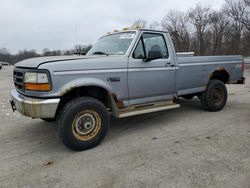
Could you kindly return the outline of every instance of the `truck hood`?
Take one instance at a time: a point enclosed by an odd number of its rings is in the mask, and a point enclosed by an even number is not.
[[[92,56],[75,56],[71,55],[73,56],[56,56],[38,57],[34,58],[26,59],[15,64],[15,67],[35,68],[38,68],[41,64],[57,62],[62,61],[72,60],[87,59],[100,58],[107,57],[102,55]]]

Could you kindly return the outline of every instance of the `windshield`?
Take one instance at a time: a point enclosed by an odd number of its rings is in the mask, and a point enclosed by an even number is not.
[[[88,55],[124,55],[127,51],[131,43],[134,38],[136,33],[134,32],[122,32],[124,33],[119,33],[106,36],[103,37],[99,39],[97,43],[91,48],[87,54]]]

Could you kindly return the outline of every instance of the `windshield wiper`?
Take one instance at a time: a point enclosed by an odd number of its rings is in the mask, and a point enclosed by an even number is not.
[[[92,55],[108,55],[106,56],[110,55],[106,53],[101,51],[95,51],[97,52],[93,52]]]

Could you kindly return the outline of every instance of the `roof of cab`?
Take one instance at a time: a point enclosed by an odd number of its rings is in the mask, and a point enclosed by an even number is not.
[[[159,30],[150,29],[142,28],[128,29],[130,28],[125,28],[121,30],[115,30],[111,32],[109,32],[102,37],[106,36],[119,33],[130,32],[136,32],[140,31],[138,32],[142,31],[155,32],[161,32],[168,33],[167,31]]]

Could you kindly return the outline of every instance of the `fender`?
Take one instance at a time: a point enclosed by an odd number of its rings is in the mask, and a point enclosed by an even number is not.
[[[97,86],[102,88],[106,90],[110,93],[115,93],[114,88],[110,85],[104,81],[96,78],[79,78],[74,80],[73,80],[67,83],[62,87],[59,90],[57,94],[59,95],[57,96],[62,96],[73,89],[80,87],[87,86]]]

